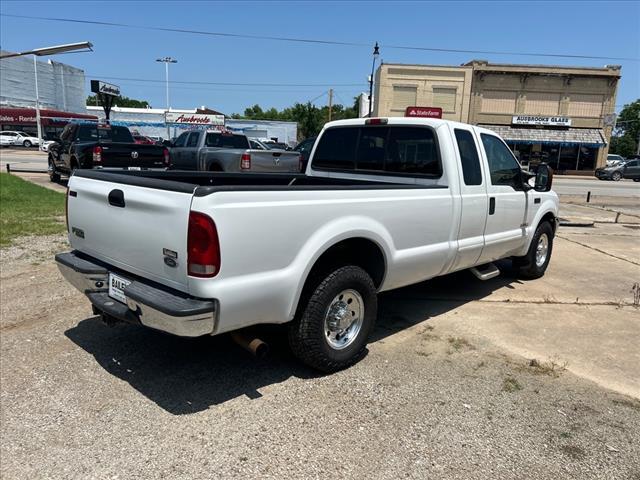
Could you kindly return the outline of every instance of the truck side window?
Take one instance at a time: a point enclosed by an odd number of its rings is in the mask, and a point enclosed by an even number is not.
[[[432,129],[424,127],[413,127],[399,126],[390,128],[385,165],[385,172],[425,175],[438,177],[442,175],[442,170],[434,132]]]
[[[191,132],[190,137],[189,135],[188,141],[186,146],[189,147],[197,147],[200,135],[200,132]]]
[[[455,129],[455,135],[460,155],[464,181],[466,185],[482,185],[482,177],[479,158],[476,146],[471,132],[467,130]]]
[[[177,138],[174,144],[175,147],[184,147],[187,137],[189,134],[189,132],[184,132]]]
[[[358,140],[360,127],[336,127],[325,131],[316,150],[313,160],[313,167],[332,169],[347,170],[355,170],[355,165],[356,147]]]
[[[482,133],[481,137],[488,161],[492,184],[510,186],[517,190],[522,190],[521,169],[515,158],[509,149],[497,136]]]

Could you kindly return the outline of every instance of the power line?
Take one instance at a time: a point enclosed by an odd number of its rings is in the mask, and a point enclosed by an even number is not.
[[[112,27],[127,28],[199,35],[260,40],[266,40],[338,46],[371,47],[371,43],[364,43],[317,39],[256,35],[186,29],[138,25],[114,22],[54,17],[47,17],[7,14],[0,13],[0,16],[33,20],[86,24]],[[640,62],[640,58],[604,56],[596,56],[571,54],[503,51],[454,49],[418,46],[396,45],[386,45],[381,42],[381,48],[390,49],[425,51],[448,53],[461,53],[518,56],[604,60],[611,60]]]

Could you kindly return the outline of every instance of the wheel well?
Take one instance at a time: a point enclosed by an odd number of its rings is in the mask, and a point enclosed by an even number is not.
[[[540,223],[541,225],[543,222],[547,222],[550,224],[555,236],[556,226],[555,217],[553,213],[552,212],[548,212],[541,218]]]
[[[320,280],[332,271],[342,266],[349,265],[353,265],[358,266],[367,272],[372,279],[376,289],[381,285],[385,275],[386,265],[385,258],[382,249],[374,242],[368,239],[362,238],[352,238],[340,242],[334,245],[327,250],[317,259],[308,276],[305,284],[305,288],[310,284]]]
[[[224,171],[222,167],[218,164],[214,163],[212,163],[209,168],[209,171],[219,172],[223,172]]]

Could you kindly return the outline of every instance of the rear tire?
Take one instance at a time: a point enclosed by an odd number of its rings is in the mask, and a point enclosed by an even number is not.
[[[49,177],[51,182],[59,182],[60,180],[60,175],[56,169],[55,164],[51,158],[50,157],[48,164],[48,171]]]
[[[31,141],[27,140],[26,139],[23,143],[23,146],[26,148],[30,148],[32,145]]]
[[[519,269],[519,277],[526,279],[536,279],[542,277],[545,273],[549,263],[552,253],[554,232],[552,226],[546,221],[538,225],[533,237],[528,251],[525,256],[514,258],[514,263]]]
[[[362,268],[354,266],[344,266],[335,270],[325,277],[319,284],[314,286],[306,304],[302,307],[289,327],[289,344],[295,356],[307,365],[322,372],[329,373],[335,372],[350,366],[360,360],[365,354],[368,337],[374,326],[377,314],[377,296],[375,286],[371,278]]]

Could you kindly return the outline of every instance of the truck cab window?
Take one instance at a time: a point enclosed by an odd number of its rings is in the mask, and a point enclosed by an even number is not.
[[[389,172],[432,176],[441,177],[442,169],[436,142],[435,132],[429,128],[421,127],[403,127],[392,127],[390,131],[385,162],[385,171]]]
[[[358,127],[337,127],[325,131],[321,138],[313,159],[313,166],[320,168],[344,170],[355,170],[355,165],[356,149],[360,128]]]
[[[466,185],[482,185],[482,177],[479,156],[472,133],[469,130],[455,129],[455,136],[460,156],[463,173],[463,178]]]
[[[487,158],[490,172],[492,185],[501,185],[510,186],[516,190],[522,190],[521,170],[520,166],[509,149],[497,136],[482,133],[481,137]]]
[[[184,147],[186,142],[187,137],[189,134],[189,132],[184,132],[177,138],[174,144],[175,147]]]
[[[200,133],[201,132],[192,132],[188,138],[187,147],[197,147],[199,141]]]

